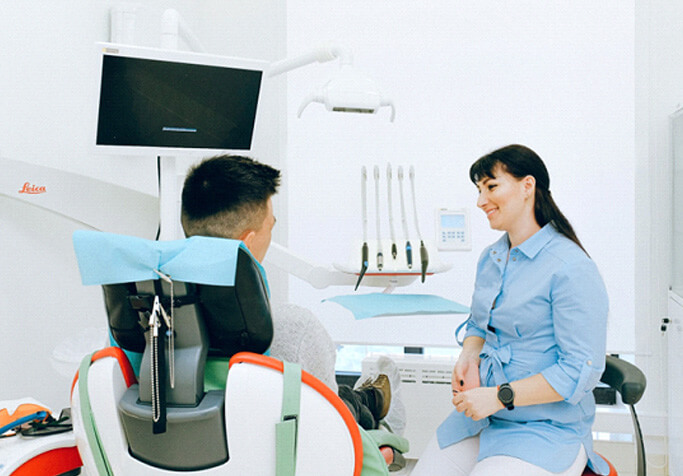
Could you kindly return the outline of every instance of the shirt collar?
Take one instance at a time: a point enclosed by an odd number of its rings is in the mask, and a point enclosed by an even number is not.
[[[517,247],[520,251],[529,258],[532,259],[544,248],[546,244],[559,234],[551,223],[547,223],[547,224]]]
[[[539,251],[541,251],[546,244],[560,233],[549,223],[528,238],[525,242],[518,246],[516,248],[529,259],[535,258]],[[506,254],[510,249],[510,239],[506,232],[500,239],[493,244],[490,249],[495,254]]]
[[[490,246],[490,251],[494,254],[506,254],[510,248],[510,244],[508,234],[504,233],[499,240]]]
[[[537,232],[515,248],[530,259],[534,258],[546,244],[559,234],[555,228],[549,223],[548,223]],[[498,241],[491,245],[490,249],[493,254],[506,254],[510,249],[510,243],[508,234],[506,232]]]

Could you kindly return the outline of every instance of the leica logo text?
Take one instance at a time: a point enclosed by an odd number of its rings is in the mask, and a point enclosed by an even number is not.
[[[38,194],[45,193],[46,191],[46,187],[44,186],[40,186],[34,185],[29,182],[25,182],[22,188],[18,193],[34,194]]]

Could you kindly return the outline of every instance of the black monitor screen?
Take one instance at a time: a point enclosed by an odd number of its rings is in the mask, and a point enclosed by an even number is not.
[[[97,130],[97,146],[132,146],[172,148],[224,149],[248,150],[251,146],[262,76],[262,71],[227,67],[173,62],[111,55],[103,55]]]

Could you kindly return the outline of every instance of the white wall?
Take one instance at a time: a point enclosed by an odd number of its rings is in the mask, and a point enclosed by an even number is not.
[[[300,120],[269,118],[272,146],[262,148],[258,158],[279,165],[285,142],[283,129],[289,123],[285,184],[275,210],[283,219],[276,233],[296,251],[323,264],[348,261],[348,243],[360,237],[359,169],[361,165],[415,164],[423,236],[432,237],[434,207],[469,207],[472,213],[473,252],[443,254],[454,270],[401,291],[437,293],[467,303],[471,292],[474,264],[480,249],[496,237],[474,207],[475,193],[465,174],[472,161],[490,149],[514,140],[535,147],[549,166],[554,194],[603,272],[612,300],[610,348],[636,348],[649,385],[642,406],[654,418],[666,411],[665,341],[657,325],[665,312],[670,266],[668,116],[683,100],[683,39],[681,2],[650,0],[646,2],[589,1],[451,2],[295,0],[286,4],[277,0],[189,1],[156,0],[132,4],[141,7],[135,32],[137,44],[157,44],[158,18],[163,8],[177,7],[210,52],[275,60],[307,50],[310,46],[332,39],[354,50],[356,66],[377,79],[397,105],[397,122],[389,124],[386,110],[373,117],[324,114],[320,105],[311,105]],[[28,0],[20,2],[3,1],[0,28],[0,156],[81,173],[155,195],[153,162],[130,158],[94,158],[88,149],[92,105],[83,93],[91,88],[91,44],[109,38],[108,10],[122,1]],[[101,319],[99,289],[80,287],[69,247],[74,225],[0,198],[0,382],[0,400],[30,395],[57,406],[66,405],[68,379],[56,376],[49,359],[54,344]],[[288,74],[290,116],[312,84],[320,84],[335,65],[312,66]],[[305,305],[326,296],[350,292],[346,287],[317,292],[292,278],[290,298]]]
[[[90,136],[95,110],[92,94],[96,76],[94,42],[109,40],[109,11],[111,7],[126,4],[138,9],[132,43],[159,47],[161,13],[167,8],[177,8],[209,53],[248,57],[272,61],[285,56],[285,5],[277,0],[247,1],[201,0],[129,2],[77,0],[30,0],[22,2],[2,2],[0,28],[0,156],[78,173],[156,196],[155,157],[99,157],[92,153]],[[105,328],[103,305],[99,289],[81,287],[71,246],[71,233],[80,226],[0,196],[0,362],[0,400],[30,396],[59,408],[67,405],[70,379],[53,368],[51,355],[55,346],[89,328]],[[279,166],[283,156],[285,129],[281,85],[268,90],[260,126],[255,139],[255,154],[262,160]],[[104,205],[90,202],[84,195],[83,202],[91,206]]]
[[[681,389],[668,388],[666,370],[667,343],[665,334],[660,331],[661,318],[667,315],[667,290],[671,283],[672,231],[671,227],[672,209],[671,204],[672,166],[670,152],[669,115],[683,105],[683,51],[680,46],[683,42],[683,32],[680,27],[683,20],[683,3],[652,0],[646,2],[636,2],[636,60],[636,173],[639,179],[636,183],[636,221],[641,225],[636,228],[636,288],[638,292],[635,303],[639,318],[636,322],[637,348],[641,354],[636,362],[647,374],[648,388],[640,405],[646,414],[661,418],[666,414],[668,392],[676,393]]]
[[[323,264],[349,262],[349,244],[361,238],[360,166],[415,165],[422,235],[433,240],[436,207],[470,208],[473,251],[441,253],[440,259],[452,263],[453,270],[396,292],[434,293],[469,304],[477,259],[483,247],[498,238],[475,205],[476,193],[467,176],[470,164],[486,152],[511,142],[532,146],[544,159],[550,171],[552,193],[601,270],[609,291],[611,304],[609,348],[613,350],[634,349],[634,187],[635,177],[634,124],[634,4],[615,0],[602,2],[578,1],[471,2],[429,1],[344,1],[300,0],[288,3],[288,54],[294,55],[331,39],[353,50],[356,67],[378,81],[397,106],[396,122],[390,124],[386,109],[373,116],[328,114],[321,105],[310,105],[300,120],[290,119],[288,132],[289,242],[293,250]],[[321,84],[337,65],[327,64],[291,72],[288,76],[289,110],[296,110],[312,84]],[[317,292],[294,277],[290,282],[290,298],[304,305],[329,296],[353,292],[350,288],[331,288]],[[372,212],[370,237],[374,237]]]

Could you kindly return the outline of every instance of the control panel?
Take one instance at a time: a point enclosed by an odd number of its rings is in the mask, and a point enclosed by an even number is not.
[[[471,250],[470,228],[469,219],[469,213],[467,209],[453,209],[439,208],[436,214],[436,238],[437,248],[444,251],[453,250]]]

